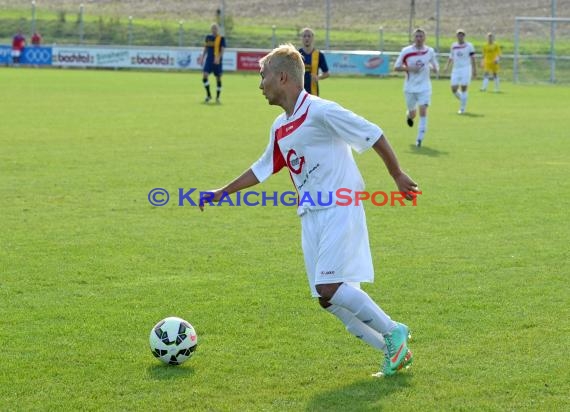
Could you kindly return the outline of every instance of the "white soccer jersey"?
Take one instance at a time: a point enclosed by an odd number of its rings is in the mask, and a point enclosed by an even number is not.
[[[296,103],[293,115],[288,119],[284,113],[277,117],[271,128],[268,146],[262,156],[250,167],[260,183],[284,167],[288,168],[292,180],[298,193],[300,202],[298,212],[301,216],[307,209],[314,210],[334,206],[337,199],[336,194],[337,189],[349,189],[353,191],[360,191],[364,189],[364,182],[353,157],[351,148],[360,153],[371,147],[384,133],[378,126],[332,102],[310,94],[303,90],[300,94]]]
[[[458,69],[471,68],[471,56],[475,54],[475,50],[473,46],[470,42],[465,42],[462,44],[457,43],[459,42],[454,42],[451,47],[450,52],[450,57],[453,62],[453,70]]]
[[[415,45],[411,45],[403,48],[394,65],[395,68],[406,66],[411,67],[417,67],[421,69],[417,72],[406,72],[406,78],[404,84],[404,92],[419,93],[427,91],[431,92],[430,69],[430,64],[438,70],[439,69],[434,49],[426,46],[419,50]]]

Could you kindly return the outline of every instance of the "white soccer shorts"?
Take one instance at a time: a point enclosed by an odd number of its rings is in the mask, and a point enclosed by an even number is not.
[[[363,206],[350,206],[336,206],[307,212],[301,216],[302,230],[302,243],[308,280],[313,298],[319,296],[314,285],[322,284],[346,282],[358,288],[360,282],[373,282],[374,274],[365,215]]]
[[[423,92],[405,92],[406,103],[408,111],[416,110],[416,106],[429,106],[431,98],[431,91],[425,91]]]
[[[453,69],[451,75],[451,86],[466,86],[470,84],[471,80],[472,71],[471,67],[467,67],[459,69]]]

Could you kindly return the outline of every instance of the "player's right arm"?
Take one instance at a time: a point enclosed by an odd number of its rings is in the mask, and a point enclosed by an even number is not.
[[[207,35],[204,39],[204,48],[201,57],[201,63],[202,65],[205,64],[205,60],[207,56],[208,46],[208,37]]]
[[[201,197],[199,205],[200,210],[203,211],[204,207],[207,202],[216,202],[220,200],[223,195],[228,195],[255,185],[259,183],[259,181],[253,172],[251,168],[249,168],[239,176],[223,187],[218,189],[208,190],[200,194]]]
[[[439,65],[438,63],[436,54],[434,50],[432,48],[430,51],[431,56],[430,63],[431,71],[432,71],[437,74],[438,72],[439,74]]]
[[[501,49],[499,45],[497,43],[496,50],[496,54],[494,62],[496,64],[498,64],[500,60],[501,56]]]
[[[273,125],[270,131],[268,144],[262,156],[248,169],[239,176],[221,188],[205,191],[212,194],[199,203],[200,210],[203,211],[205,202],[214,202],[220,200],[223,195],[228,195],[255,185],[267,179],[273,174],[278,172],[281,168],[285,167],[285,162],[275,142],[275,128]]]
[[[394,70],[398,72],[405,72],[409,71],[408,68],[408,66],[404,65],[404,52],[402,49],[402,51],[396,60],[396,61],[394,64]]]
[[[394,70],[397,72],[401,72],[406,71],[403,65],[403,50],[399,55],[395,63],[394,64]]]
[[[397,72],[406,72],[410,73],[419,71],[418,70],[418,68],[414,66],[409,66],[406,64],[404,64],[404,58],[406,54],[407,53],[403,50],[400,54],[396,61],[394,65],[394,70]]]
[[[398,72],[406,72],[410,73],[419,71],[420,70],[416,67],[412,66],[398,66],[393,69]]]

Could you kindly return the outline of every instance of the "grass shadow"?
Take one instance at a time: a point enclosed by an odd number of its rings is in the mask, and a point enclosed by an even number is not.
[[[468,112],[465,112],[459,116],[464,117],[478,118],[485,117],[485,115],[484,114]]]
[[[405,390],[411,387],[411,380],[413,376],[411,373],[401,373],[389,378],[371,378],[359,381],[343,387],[333,389],[317,395],[312,398],[306,406],[305,411],[308,412],[336,412],[357,411],[361,412],[370,411],[381,411],[387,398],[393,393]]]
[[[409,148],[408,153],[416,154],[417,155],[422,155],[432,157],[438,157],[444,155],[446,156],[450,153],[446,151],[442,151],[428,147],[424,145],[423,146],[419,148],[412,144],[410,144]]]
[[[194,368],[187,366],[175,366],[163,364],[156,364],[148,366],[147,370],[149,378],[156,380],[165,380],[176,379],[182,377],[186,377],[194,375]]]

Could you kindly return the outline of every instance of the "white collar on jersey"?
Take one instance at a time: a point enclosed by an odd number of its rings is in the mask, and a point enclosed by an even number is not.
[[[309,95],[307,91],[303,89],[300,93],[297,100],[295,104],[293,113],[291,116],[287,117],[286,113],[285,115],[287,120],[288,120],[294,117],[297,112],[303,104]]]

